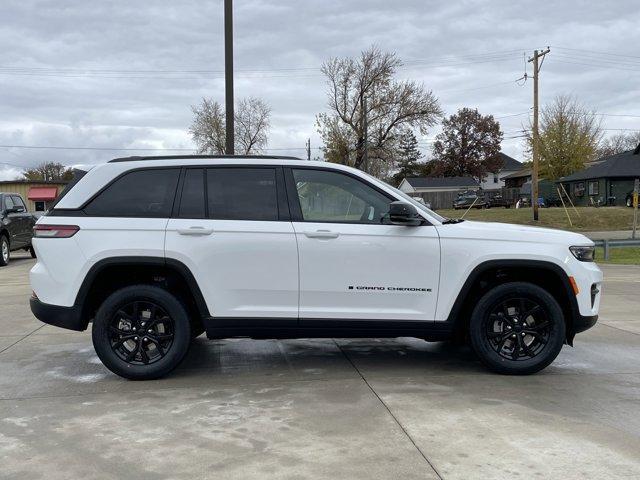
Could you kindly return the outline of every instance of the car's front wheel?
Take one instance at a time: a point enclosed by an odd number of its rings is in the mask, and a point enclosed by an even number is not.
[[[162,288],[148,285],[134,285],[114,292],[104,301],[97,311],[92,328],[92,337],[95,350],[104,365],[113,372],[123,377],[138,380],[146,380],[162,377],[177,367],[187,353],[191,339],[191,329],[187,311],[181,302],[174,296]]]
[[[538,372],[553,362],[561,350],[565,340],[565,325],[563,313],[557,301],[547,291],[536,285],[524,282],[513,282],[500,285],[487,292],[478,302],[471,317],[469,334],[472,347],[482,362],[490,369],[498,373],[519,375]]]
[[[0,235],[0,266],[4,266],[8,265],[10,258],[10,249],[8,240],[5,235]]]

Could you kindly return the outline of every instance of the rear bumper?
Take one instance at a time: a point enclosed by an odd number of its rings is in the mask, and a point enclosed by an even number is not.
[[[574,319],[573,328],[573,333],[576,334],[582,332],[591,328],[595,325],[598,319],[598,315],[590,316],[583,316],[581,315]]]
[[[66,307],[62,306],[48,304],[41,302],[38,298],[30,297],[30,307],[32,312],[36,318],[45,323],[62,328],[78,331],[84,331],[87,327],[87,322],[84,322],[81,317],[81,308],[77,306]]]

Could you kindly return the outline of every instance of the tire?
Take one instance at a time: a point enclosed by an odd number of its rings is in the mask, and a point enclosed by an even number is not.
[[[31,244],[28,249],[29,252],[31,256],[31,258],[37,258],[35,250],[33,246]]]
[[[533,284],[522,282],[513,282],[497,286],[483,296],[473,310],[469,328],[470,343],[483,364],[493,371],[501,374],[520,375],[532,374],[541,370],[553,362],[561,350],[566,336],[564,316],[558,302],[545,290]],[[519,318],[524,310],[526,318]]]
[[[92,340],[98,357],[109,370],[122,377],[134,380],[147,380],[159,378],[169,373],[179,365],[188,351],[191,339],[191,327],[186,308],[177,298],[162,288],[148,285],[134,285],[119,290],[110,295],[99,307],[92,325]]]
[[[4,235],[0,235],[0,267],[8,265],[10,258],[10,247],[9,242],[7,236],[3,234]]]

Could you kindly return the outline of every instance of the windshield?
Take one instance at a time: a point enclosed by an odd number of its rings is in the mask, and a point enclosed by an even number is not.
[[[395,193],[413,205],[419,210],[425,213],[441,223],[445,222],[447,218],[440,215],[428,208],[423,204],[419,202],[400,190],[392,186],[385,182],[365,173],[369,177],[377,181],[382,183],[389,188]]]

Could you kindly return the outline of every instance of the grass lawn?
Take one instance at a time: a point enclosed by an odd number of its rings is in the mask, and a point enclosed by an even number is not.
[[[629,265],[640,265],[640,247],[627,247],[625,248],[610,248],[610,257],[608,261],[604,261],[604,253],[603,248],[596,248],[596,262],[599,263],[624,264]]]
[[[573,225],[570,225],[564,208],[539,208],[539,222],[532,221],[532,208],[517,209],[511,208],[472,209],[465,215],[465,219],[482,221],[511,223],[556,228],[575,231],[594,231],[627,230],[632,229],[633,217],[633,209],[624,207],[577,207],[579,217],[574,210],[568,207],[568,211]],[[441,209],[436,212],[441,215],[453,218],[460,218],[466,210]],[[628,248],[619,250],[632,250]]]

